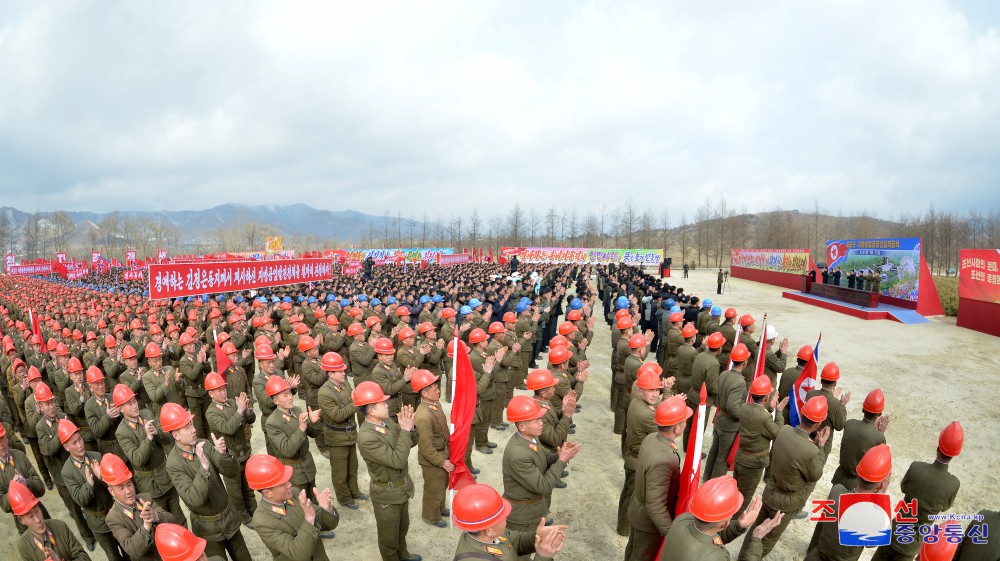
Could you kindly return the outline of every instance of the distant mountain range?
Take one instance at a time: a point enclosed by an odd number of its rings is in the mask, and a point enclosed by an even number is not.
[[[225,204],[210,209],[191,211],[158,211],[152,212],[124,210],[119,212],[120,217],[146,217],[175,226],[181,231],[182,242],[190,242],[216,229],[238,228],[243,224],[251,222],[273,226],[281,236],[314,236],[321,240],[332,239],[352,241],[359,240],[372,225],[378,233],[383,230],[387,220],[393,228],[396,224],[396,216],[374,216],[351,210],[338,211],[320,210],[305,204],[279,205],[259,205]],[[65,210],[78,228],[76,239],[84,240],[91,223],[98,224],[111,213],[82,212]],[[0,215],[5,215],[14,226],[15,233],[19,234],[32,214],[18,209],[4,206],[0,208]],[[406,229],[411,220],[403,218],[402,227]]]

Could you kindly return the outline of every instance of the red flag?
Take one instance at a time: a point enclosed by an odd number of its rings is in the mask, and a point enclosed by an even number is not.
[[[37,316],[34,315],[32,310],[29,307],[29,318],[30,320],[32,333],[38,337],[39,341],[43,341],[42,335],[38,321]]]
[[[685,461],[680,476],[680,484],[677,503],[675,509],[675,517],[687,511],[689,502],[699,487],[701,463],[701,451],[703,444],[703,439],[707,398],[707,389],[703,382],[700,392],[700,400],[698,409],[694,413],[691,424],[691,431],[686,452]]]
[[[492,263],[494,262],[493,252],[492,248],[493,247],[489,248],[488,257],[489,262]]]
[[[766,349],[759,348],[756,360],[753,380],[760,376],[764,375],[766,360]],[[727,466],[730,471],[734,470],[735,460],[736,455],[739,448],[740,436],[741,435],[737,434],[727,457]],[[766,312],[762,322],[762,333],[766,333]],[[737,332],[736,342],[738,343],[739,339],[739,334],[742,330],[742,325]],[[747,387],[747,402],[752,401]],[[732,362],[730,359],[730,369],[732,366]]]
[[[475,414],[477,394],[475,377],[469,356],[459,338],[455,337],[451,342],[454,359],[452,370],[454,396],[452,401],[451,414],[452,432],[449,439],[449,458],[454,467],[449,479],[449,489],[458,490],[467,485],[475,483],[475,479],[465,464],[465,452],[469,444],[472,422]]]
[[[221,346],[218,340],[217,330],[213,329],[214,345],[217,364],[217,371],[223,378],[225,381],[225,372],[232,363],[228,356],[221,351]]]
[[[817,375],[818,367],[816,358],[821,340],[821,333],[813,352],[797,380],[793,384],[791,394],[788,405],[789,409],[789,424],[794,427],[800,423],[800,413],[805,403],[805,397],[808,392],[817,386]]]

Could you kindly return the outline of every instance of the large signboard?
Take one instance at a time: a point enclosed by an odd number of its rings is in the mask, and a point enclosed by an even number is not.
[[[662,261],[663,255],[662,249],[620,249],[586,248],[523,247],[503,247],[500,254],[508,260],[516,254],[522,263],[594,264],[606,264],[647,265],[656,266]]]
[[[921,266],[921,238],[883,238],[881,239],[859,239],[831,240],[827,242],[827,267],[831,271],[838,267],[845,275],[852,270],[865,272],[874,271],[880,275],[882,279],[878,292],[882,295],[904,300],[918,301]]]
[[[442,266],[450,266],[468,263],[472,263],[472,256],[466,252],[462,254],[456,254],[450,255],[440,254],[438,257],[438,264]]]
[[[961,249],[960,254],[960,260],[958,293],[960,298],[1000,304],[1000,249]]]
[[[150,264],[149,269],[149,298],[153,300],[182,297],[221,292],[227,292],[327,280],[332,279],[332,262],[328,259],[289,259],[285,260],[156,264]]]
[[[48,274],[52,273],[52,264],[47,262],[40,264],[14,265],[7,265],[7,273],[11,275],[27,275]]]
[[[380,263],[405,261],[415,263],[420,261],[431,262],[436,262],[438,255],[449,255],[454,254],[454,248],[382,248],[378,249],[335,249],[323,251],[324,258],[339,259],[343,264],[353,260],[362,261],[370,257],[375,261]]]
[[[810,251],[806,248],[786,249],[731,249],[731,256],[732,266],[793,274],[802,274],[806,272],[809,266]]]

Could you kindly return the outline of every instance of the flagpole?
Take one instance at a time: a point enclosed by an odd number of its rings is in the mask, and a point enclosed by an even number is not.
[[[457,373],[457,366],[459,343],[459,337],[453,337],[453,351],[452,356],[453,358],[451,372],[451,403],[454,404],[455,400]],[[448,497],[448,509],[450,512],[453,507],[454,491],[449,484]],[[449,415],[449,435],[454,434],[455,427],[452,419],[452,415]],[[448,515],[449,530],[453,529],[453,518]]]

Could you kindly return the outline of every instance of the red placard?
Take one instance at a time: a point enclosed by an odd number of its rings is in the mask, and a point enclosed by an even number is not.
[[[139,281],[143,280],[143,271],[140,269],[124,271],[123,270],[121,278],[124,281]]]
[[[961,298],[1000,304],[1000,250],[992,249],[961,249],[960,254],[959,283],[958,291]]]
[[[7,273],[11,275],[25,275],[48,274],[52,273],[52,267],[50,263],[44,263],[42,264],[20,265],[13,265],[7,266]]]
[[[284,285],[330,280],[332,276],[332,262],[328,259],[284,259],[264,261],[242,261],[160,264],[150,264],[149,269],[149,299],[176,298],[210,293],[229,292]]]
[[[468,263],[472,261],[471,255],[466,253],[461,254],[438,254],[438,264],[442,266],[451,266]]]

